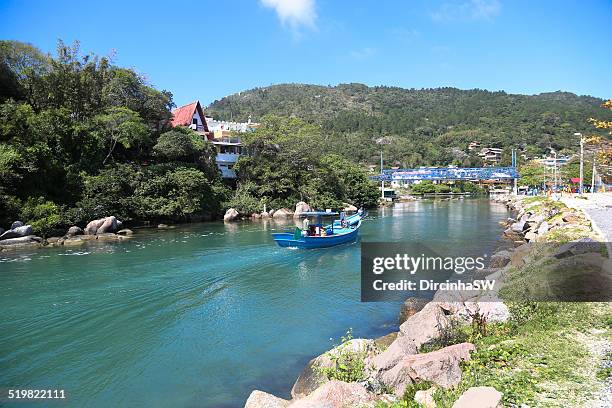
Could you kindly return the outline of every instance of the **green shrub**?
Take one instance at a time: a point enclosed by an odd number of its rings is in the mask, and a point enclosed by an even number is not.
[[[353,339],[352,331],[350,328],[346,333],[346,335],[341,337],[341,344],[337,347],[327,353],[328,356],[334,364],[333,367],[317,367],[316,370],[330,380],[337,380],[347,382],[355,382],[362,381],[366,378],[365,365],[366,350],[356,352],[347,349],[347,343]]]
[[[37,198],[29,198],[22,207],[21,218],[26,222],[24,223],[32,225],[34,233],[43,237],[46,238],[60,226],[62,219],[60,212],[60,208],[54,203],[50,201],[45,201],[43,197],[39,197]]]

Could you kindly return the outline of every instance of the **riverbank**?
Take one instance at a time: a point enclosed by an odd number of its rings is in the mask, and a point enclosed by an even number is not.
[[[584,256],[583,243],[604,239],[592,226],[589,217],[580,210],[540,197],[497,197],[517,215],[504,223],[504,234],[514,245],[514,249],[501,251],[492,256],[487,278],[502,281],[500,290],[492,294],[469,294],[452,302],[442,301],[425,302],[409,299],[403,308],[404,321],[397,332],[376,340],[354,339],[349,332],[339,346],[311,360],[293,386],[290,401],[259,391],[253,391],[244,408],[277,407],[353,406],[390,407],[446,407],[545,406],[574,407],[605,406],[610,384],[609,355],[612,336],[610,330],[612,311],[609,303],[542,301],[549,292],[536,290],[551,282],[547,270],[558,273],[555,279],[569,287],[575,274],[586,274],[588,270],[562,267]],[[609,261],[603,259],[604,271],[609,275]],[[587,254],[591,260],[601,254]]]

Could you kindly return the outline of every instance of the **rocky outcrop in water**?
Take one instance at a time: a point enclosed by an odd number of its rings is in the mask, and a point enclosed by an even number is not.
[[[237,219],[239,215],[239,212],[234,208],[229,208],[226,212],[223,218],[224,222],[229,222],[233,221]]]
[[[84,230],[84,235],[93,235],[100,234],[109,233],[117,231],[118,221],[115,216],[110,216],[99,219],[90,221]]]
[[[306,203],[302,201],[301,201],[297,203],[295,207],[295,211],[293,215],[296,218],[302,217],[303,213],[311,211],[311,210],[310,206]]]
[[[20,222],[14,222],[11,227],[16,226],[6,231],[0,235],[0,241],[16,238],[24,237],[33,235],[33,231],[31,225],[24,225]]]

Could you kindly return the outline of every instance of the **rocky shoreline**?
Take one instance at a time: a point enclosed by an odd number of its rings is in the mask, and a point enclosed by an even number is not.
[[[483,275],[488,279],[495,279],[502,284],[492,293],[461,292],[454,294],[454,299],[442,298],[441,293],[437,292],[432,301],[416,298],[408,298],[401,307],[399,331],[377,339],[353,339],[349,332],[340,345],[310,361],[292,387],[290,401],[258,390],[252,391],[245,404],[245,408],[354,407],[400,407],[417,405],[428,408],[439,407],[434,397],[437,391],[457,388],[462,379],[462,369],[476,351],[476,345],[468,341],[453,344],[447,337],[454,326],[484,327],[488,324],[508,322],[512,317],[509,307],[498,297],[498,292],[510,272],[533,261],[533,246],[535,242],[570,241],[560,248],[561,257],[576,256],[584,242],[595,242],[602,239],[593,229],[587,216],[580,211],[545,199],[528,199],[511,196],[499,196],[492,200],[505,204],[515,215],[503,223],[504,237],[513,243],[514,249],[499,251],[491,257],[489,267]],[[501,407],[504,399],[503,390],[488,386],[476,386],[466,389],[453,401],[444,405],[458,408]]]
[[[73,246],[79,246],[91,241],[121,241],[127,239],[132,236],[133,231],[126,228],[122,228],[122,224],[115,216],[111,216],[91,221],[90,221],[84,229],[77,226],[70,227],[62,237],[55,237],[43,238],[33,234],[33,230],[31,225],[25,225],[20,221],[14,221],[8,231],[0,231],[0,252],[7,251],[25,249],[34,249],[46,247]]]

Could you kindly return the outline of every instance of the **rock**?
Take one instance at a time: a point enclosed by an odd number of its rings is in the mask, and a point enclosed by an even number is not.
[[[244,408],[284,408],[289,405],[290,401],[288,401],[262,391],[254,390],[250,395],[247,400],[245,404]]]
[[[355,206],[351,204],[347,203],[343,203],[343,211],[346,212],[357,212],[358,210],[359,209]]]
[[[276,219],[285,219],[292,216],[292,212],[289,210],[285,208],[282,208],[275,211],[274,210],[273,218]]]
[[[554,255],[555,258],[560,259],[580,254],[595,252],[596,253],[601,252],[603,244],[590,238],[582,238],[576,241],[572,241],[562,246]]]
[[[437,406],[433,396],[434,392],[435,394],[436,388],[432,387],[427,390],[420,390],[415,393],[414,401],[418,403],[425,408],[436,408]]]
[[[375,402],[378,398],[374,393],[368,391],[361,385],[357,383],[348,383],[336,380],[332,380],[322,385],[311,394],[304,398],[291,403],[288,407],[295,408],[333,408],[358,407]]]
[[[386,350],[376,356],[369,361],[369,364],[372,370],[376,372],[379,377],[382,372],[390,370],[392,368],[406,357],[418,353],[417,347],[413,341],[400,332],[397,337]]]
[[[513,223],[510,228],[511,228],[512,231],[518,233],[522,233],[525,228],[526,222],[527,221],[518,221],[520,222]]]
[[[133,231],[129,229],[122,229],[117,232],[118,235],[128,236],[133,235]]]
[[[117,220],[115,216],[110,216],[105,218],[102,224],[98,229],[95,234],[100,234],[109,233],[117,231]]]
[[[489,265],[490,268],[500,268],[506,266],[511,260],[511,254],[510,252],[506,250],[502,250],[492,255]]]
[[[310,206],[306,203],[301,201],[297,203],[295,207],[295,211],[293,215],[296,219],[297,218],[304,216],[302,214],[311,210]]]
[[[537,233],[532,231],[528,231],[525,235],[525,240],[529,242],[535,241],[537,239],[538,235]]]
[[[161,223],[157,225],[157,228],[160,229],[167,229],[170,227],[167,224]]]
[[[123,223],[122,221],[118,220],[116,222],[116,226],[117,230],[118,230],[122,229]]]
[[[25,237],[31,235],[33,235],[33,231],[31,225],[23,225],[4,232],[0,237],[0,241],[16,238]]]
[[[272,210],[268,211],[269,216],[272,217],[273,217],[273,216],[275,212],[275,211],[274,209],[270,209]]]
[[[542,222],[543,222],[545,218],[544,215],[540,214],[536,214],[538,215],[533,215],[528,218],[527,219],[526,221],[530,223],[538,225]]]
[[[261,217],[262,216],[258,213],[253,213],[251,216],[252,219],[260,219]]]
[[[71,226],[66,233],[66,236],[74,236],[83,234],[83,230],[79,227],[77,226]]]
[[[386,386],[394,388],[395,395],[399,396],[403,395],[407,386],[413,383],[423,381],[430,381],[444,388],[449,388],[458,385],[461,379],[461,370],[460,365],[461,361],[470,360],[470,352],[475,349],[473,344],[469,343],[463,343],[454,345],[429,353],[410,355],[406,357],[394,367],[382,375],[381,380]]]
[[[42,240],[42,238],[32,235],[27,235],[27,236],[4,239],[0,241],[0,245],[14,245],[19,244],[36,243],[40,243]]]
[[[315,390],[322,384],[329,381],[325,376],[318,372],[316,368],[330,367],[334,367],[335,364],[331,357],[339,352],[340,347],[343,351],[356,353],[363,352],[371,356],[375,353],[376,347],[373,340],[365,339],[353,339],[348,342],[310,360],[292,387],[291,394],[292,398],[301,398],[306,396]]]
[[[62,237],[51,237],[46,240],[48,244],[52,245],[56,244],[60,244],[61,243]]]
[[[564,212],[562,215],[562,220],[567,223],[579,223],[584,220],[578,214],[571,212]]]
[[[400,326],[400,332],[405,335],[408,339],[412,340],[417,348],[420,348],[422,344],[426,343],[431,340],[439,337],[443,330],[450,324],[450,320],[442,308],[436,302],[430,302],[420,311],[412,316]]]
[[[398,336],[399,332],[393,332],[383,336],[382,336],[374,340],[375,344],[379,349],[384,350],[388,349],[389,347],[395,340]]]
[[[532,243],[525,243],[515,249],[511,256],[511,260],[510,264],[513,266],[521,266],[525,263],[524,259],[529,253],[534,244]]]
[[[233,208],[229,208],[226,212],[223,219],[225,223],[226,222],[230,222],[233,221],[239,216],[239,212],[235,209]]]
[[[105,220],[105,218],[100,218],[102,219],[93,220],[89,222],[84,230],[84,234],[87,235],[94,235],[96,234],[98,229],[101,227]]]
[[[540,235],[542,235],[548,232],[549,228],[549,225],[547,221],[543,221],[539,226],[537,230],[537,234]]]
[[[11,224],[10,229],[12,230],[23,226],[24,225],[22,221],[15,221]]]
[[[400,325],[406,321],[410,317],[418,312],[422,310],[429,301],[428,299],[415,297],[407,298],[400,308],[399,319],[399,323]]]
[[[270,216],[270,214],[268,212],[264,211],[260,214],[261,216],[261,218],[269,218]]]
[[[493,387],[471,387],[461,395],[457,401],[453,404],[453,408],[502,408],[502,394]]]

